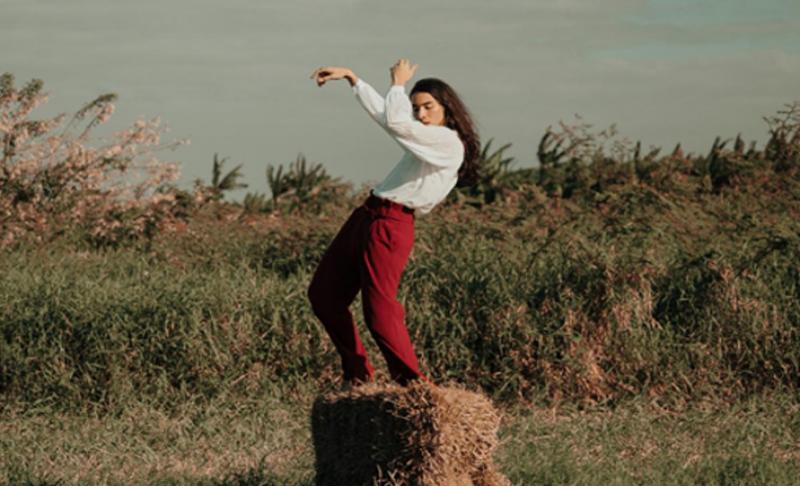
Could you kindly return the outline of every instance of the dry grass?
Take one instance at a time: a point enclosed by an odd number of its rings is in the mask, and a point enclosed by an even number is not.
[[[797,419],[799,408],[793,397],[764,396],[731,406],[710,402],[694,404],[691,408],[678,412],[662,409],[653,403],[631,403],[617,409],[575,410],[537,409],[516,413],[504,426],[501,433],[504,443],[498,459],[514,484],[793,484],[800,473],[800,423]]]
[[[0,472],[0,482],[11,480],[12,473],[22,471],[28,476],[73,484],[80,482],[97,483],[142,483],[155,478],[180,478],[194,482],[230,477],[251,471],[264,471],[273,476],[296,477],[295,471],[309,469],[307,417],[286,403],[265,400],[258,402],[231,404],[219,403],[203,409],[188,405],[169,415],[145,405],[130,408],[118,416],[91,417],[60,414],[49,414],[29,416],[9,414],[0,421]]]
[[[30,409],[24,413],[4,412],[0,418],[0,483],[45,484],[141,484],[314,485],[315,461],[310,418],[316,390],[306,389],[295,395],[244,402],[225,399],[205,407],[186,405],[169,416],[143,403],[121,414],[96,417],[74,414],[59,414]],[[543,484],[619,485],[648,484],[682,485],[687,484],[721,485],[740,484],[793,485],[800,474],[800,409],[794,396],[763,396],[732,406],[707,401],[680,412],[661,409],[653,403],[631,402],[614,409],[526,408],[505,411],[496,458],[499,469],[514,485]],[[347,455],[346,444],[342,443],[342,455]]]
[[[436,485],[445,484],[499,486],[508,484],[507,479],[495,469],[492,456],[497,446],[497,432],[500,422],[500,415],[489,399],[479,393],[470,392],[460,387],[441,387],[419,382],[406,388],[391,384],[366,385],[349,391],[322,395],[316,400],[312,414],[312,426],[317,459],[317,484],[345,484]]]

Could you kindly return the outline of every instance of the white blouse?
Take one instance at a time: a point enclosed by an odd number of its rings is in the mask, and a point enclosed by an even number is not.
[[[464,147],[456,131],[444,126],[426,125],[413,118],[412,105],[402,86],[395,85],[390,88],[385,99],[360,78],[353,87],[356,97],[372,118],[387,131],[404,150],[403,156],[384,180],[372,190],[376,195],[404,205],[414,209],[416,215],[429,213],[435,205],[442,201],[455,186],[458,178],[457,172],[464,158]]]

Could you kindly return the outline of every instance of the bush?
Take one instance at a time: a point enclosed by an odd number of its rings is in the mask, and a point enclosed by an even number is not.
[[[176,202],[173,183],[179,175],[176,164],[160,162],[153,156],[155,151],[176,147],[179,143],[161,144],[160,139],[163,130],[158,119],[137,122],[131,127],[117,133],[106,144],[95,147],[89,145],[91,130],[108,120],[113,113],[116,95],[108,94],[100,96],[80,109],[65,124],[66,114],[45,120],[29,120],[30,113],[47,100],[41,80],[32,80],[20,89],[14,88],[14,77],[8,73],[0,76],[0,129],[3,136],[3,149],[0,161],[0,247],[23,241],[47,241],[77,227],[93,244],[102,245],[153,234],[158,223],[169,215]]]
[[[504,168],[482,186],[497,191],[490,203],[481,192],[472,200],[455,198],[417,222],[415,247],[403,278],[399,297],[405,306],[408,327],[425,371],[436,380],[452,379],[480,387],[507,401],[613,403],[638,395],[668,406],[706,397],[734,400],[769,388],[797,392],[800,369],[800,205],[800,170],[796,159],[794,118],[788,115],[774,122],[769,150],[745,150],[740,137],[729,150],[726,141],[716,140],[707,156],[684,155],[679,148],[659,160],[654,149],[642,157],[640,145],[615,144],[608,153],[583,128],[545,136],[540,152],[549,163],[514,180]],[[309,182],[323,172],[299,166],[290,179],[309,191],[279,192],[279,209],[242,218],[242,208],[219,201],[191,215],[181,228],[154,234],[149,248],[125,247],[88,252],[56,238],[49,246],[6,246],[0,253],[0,393],[6,403],[50,403],[63,407],[115,407],[137,399],[166,404],[227,394],[258,394],[271,385],[290,386],[305,380],[325,384],[339,376],[338,355],[307,303],[306,290],[317,261],[360,196],[341,195],[342,201],[326,204]],[[381,356],[362,327],[362,335],[373,360],[380,366]],[[505,166],[502,148],[492,156],[499,167]]]

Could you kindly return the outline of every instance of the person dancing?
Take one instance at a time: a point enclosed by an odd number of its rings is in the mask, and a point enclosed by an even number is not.
[[[475,183],[480,148],[480,142],[469,112],[456,92],[444,81],[434,78],[421,79],[412,87],[410,99],[404,87],[419,67],[407,59],[400,59],[390,69],[391,85],[385,98],[347,67],[326,66],[316,69],[311,76],[320,88],[328,81],[347,79],[357,99],[367,112],[404,150],[403,156],[382,182],[374,187],[365,202],[353,211],[323,255],[308,288],[308,296],[314,313],[324,326],[340,355],[345,385],[357,385],[371,381],[374,371],[361,341],[349,306],[361,290],[365,323],[386,360],[391,378],[403,386],[417,379],[430,381],[421,371],[406,327],[404,307],[396,298],[401,277],[413,246],[415,217],[429,213],[455,186]]]

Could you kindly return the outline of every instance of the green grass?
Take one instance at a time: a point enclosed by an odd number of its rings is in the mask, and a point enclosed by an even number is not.
[[[401,283],[400,298],[406,307],[407,323],[425,370],[437,380],[455,379],[483,389],[504,403],[574,401],[610,404],[644,395],[659,397],[663,404],[708,398],[730,400],[767,390],[797,390],[800,358],[800,227],[793,215],[800,200],[788,196],[755,204],[758,191],[695,195],[688,199],[628,187],[599,207],[549,199],[536,192],[519,192],[518,199],[484,208],[449,206],[419,221],[415,248]],[[114,410],[142,400],[170,408],[192,396],[208,401],[219,395],[250,397],[264,387],[313,381],[322,386],[335,380],[339,362],[327,335],[312,313],[305,293],[315,265],[350,208],[340,208],[340,214],[324,220],[281,218],[262,230],[220,219],[192,222],[184,235],[163,235],[146,249],[126,248],[90,251],[65,245],[5,250],[0,255],[0,403],[46,404],[60,410]]]
[[[597,153],[589,161],[548,159],[540,171],[524,170],[485,180],[475,194],[454,192],[447,202],[416,223],[416,242],[398,294],[424,371],[437,382],[452,380],[485,392],[509,412],[497,460],[516,484],[791,484],[799,476],[798,377],[800,373],[800,166],[795,145],[777,132],[765,151],[722,150],[719,140],[707,157],[672,155],[657,160],[638,157],[620,162]],[[336,386],[340,366],[333,346],[311,310],[305,293],[317,261],[362,194],[339,206],[330,202],[308,213],[281,206],[274,214],[244,214],[234,205],[214,201],[186,216],[187,221],[147,239],[99,243],[73,228],[45,243],[0,248],[0,480],[23,484],[121,483],[192,484],[312,484],[314,475],[307,418],[314,391]],[[379,369],[384,364],[363,326],[364,342]]]
[[[800,423],[797,418],[798,407],[794,397],[760,397],[729,407],[707,403],[677,413],[634,402],[613,410],[579,411],[551,414],[546,409],[520,415],[503,430],[506,441],[501,460],[509,477],[518,484],[705,484],[709,485],[750,484],[794,484],[800,472]]]
[[[287,400],[281,401],[265,397],[261,400],[231,402],[223,396],[214,402],[199,406],[187,401],[171,413],[145,405],[133,406],[118,414],[97,416],[82,414],[67,414],[51,411],[8,413],[2,417],[0,448],[0,470],[5,472],[6,479],[26,479],[51,482],[102,484],[110,483],[209,484],[304,484],[313,470],[313,457],[311,457],[309,419],[302,410]]]
[[[232,401],[223,398],[202,406],[187,403],[170,414],[143,404],[129,407],[124,413],[99,416],[48,411],[5,413],[0,421],[0,481],[21,484],[166,484],[311,485],[314,475],[309,416],[315,390],[308,388],[248,401]],[[665,410],[644,401],[632,401],[616,409],[545,408],[523,407],[507,410],[496,460],[513,484],[594,485],[619,484],[792,485],[800,474],[800,408],[791,396],[764,396],[731,405],[705,403],[679,412]]]

